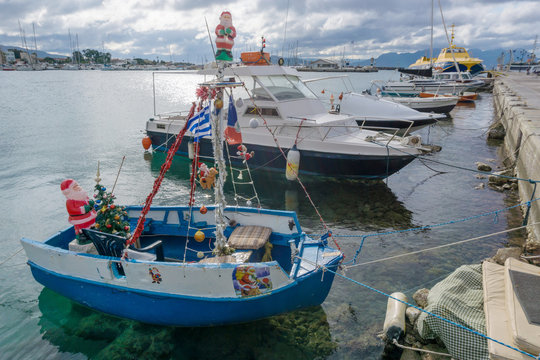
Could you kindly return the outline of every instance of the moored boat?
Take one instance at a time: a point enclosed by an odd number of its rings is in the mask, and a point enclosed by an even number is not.
[[[434,112],[440,114],[447,114],[455,107],[459,100],[459,96],[447,95],[449,96],[431,97],[423,97],[421,92],[419,97],[385,97],[385,99],[410,107],[418,111],[425,112]]]
[[[395,129],[399,129],[398,134],[402,136],[436,123],[440,119],[445,118],[445,116],[436,114],[427,114],[411,107],[406,105],[402,105],[389,99],[362,93],[355,92],[350,79],[346,76],[332,76],[330,77],[304,80],[304,83],[317,94],[319,93],[318,97],[327,105],[328,109],[336,113],[355,116],[358,124],[372,130],[387,131],[395,134]]]
[[[424,92],[419,94],[420,98],[430,99],[437,98],[447,99],[450,98],[457,98],[457,102],[473,102],[478,98],[478,94],[474,92],[467,92],[461,93],[456,96],[446,95],[444,95]]]
[[[433,63],[434,70],[440,72],[470,72],[473,76],[485,70],[483,63],[482,65],[483,60],[476,58],[470,56],[467,50],[463,47],[459,47],[454,44],[454,25],[452,25],[452,30],[451,39],[449,47],[442,49]],[[456,63],[458,68],[456,70]]]
[[[236,101],[239,127],[242,132],[243,144],[256,155],[249,160],[253,167],[274,171],[284,171],[287,162],[276,145],[275,138],[286,152],[295,145],[301,155],[299,173],[306,174],[353,178],[385,178],[398,171],[424,151],[418,143],[415,147],[406,139],[376,132],[358,126],[357,116],[338,114],[328,110],[315,94],[304,85],[295,69],[273,65],[260,66],[238,65],[225,69],[223,75],[227,78],[234,78],[245,84],[239,91],[239,97]],[[146,133],[151,139],[153,149],[157,151],[167,151],[175,140],[175,135],[184,125],[187,120],[185,114],[157,114],[147,122]],[[203,156],[212,156],[212,147],[209,140],[202,138],[200,145],[200,151]],[[187,143],[183,143],[176,154],[187,157],[190,152]],[[234,155],[237,151],[237,145],[225,145],[224,151]],[[244,161],[241,157],[232,157],[226,161],[236,166]],[[210,70],[202,73],[214,74],[216,70]],[[256,118],[258,112],[262,120]]]

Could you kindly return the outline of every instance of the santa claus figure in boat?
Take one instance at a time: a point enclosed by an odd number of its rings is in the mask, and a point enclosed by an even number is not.
[[[236,36],[236,32],[235,28],[232,24],[232,17],[230,12],[224,10],[220,17],[220,24],[216,26],[215,32],[217,36],[216,41],[217,52],[216,53],[216,60],[227,61],[232,61],[233,58],[231,50],[234,45],[234,39]]]
[[[87,194],[75,180],[71,179],[66,179],[61,184],[61,190],[66,198],[66,208],[69,215],[68,221],[74,226],[75,232],[79,243],[82,244],[89,242],[84,236],[81,230],[82,229],[91,227],[95,223],[97,214],[94,208],[94,204],[93,200],[90,200]]]

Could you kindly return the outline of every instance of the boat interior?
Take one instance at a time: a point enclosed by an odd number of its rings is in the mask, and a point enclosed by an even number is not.
[[[286,224],[285,231],[279,229],[274,230],[269,226],[254,225],[238,222],[228,210],[225,214],[229,222],[224,231],[228,246],[236,251],[229,255],[216,256],[213,252],[216,243],[215,234],[216,226],[210,221],[201,221],[195,216],[185,219],[189,207],[162,207],[157,211],[150,211],[149,218],[145,220],[144,230],[137,245],[127,248],[127,258],[133,260],[173,262],[178,263],[198,263],[202,264],[215,263],[249,263],[277,261],[286,273],[290,273],[293,266],[291,255],[311,246],[318,247],[320,242],[304,244],[306,236],[301,232],[295,212],[264,210],[267,214],[260,214],[265,223],[277,217],[281,217],[281,229]],[[92,242],[99,256],[122,258],[125,247],[126,239],[117,235],[100,232],[95,229],[83,229],[83,234]],[[45,244],[68,250],[75,237],[74,228],[70,227],[47,240]],[[248,211],[242,215],[251,222],[258,217],[257,209],[247,207]],[[133,216],[129,218],[131,228],[135,228],[138,218]],[[205,218],[214,219],[214,208],[208,210],[211,216]],[[190,209],[200,217],[199,207]],[[128,211],[136,214],[138,206]],[[118,270],[122,276],[121,265]]]

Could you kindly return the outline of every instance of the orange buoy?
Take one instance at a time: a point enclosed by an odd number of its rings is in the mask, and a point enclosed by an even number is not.
[[[144,149],[147,150],[151,147],[152,143],[151,138],[147,136],[142,139],[142,144]]]

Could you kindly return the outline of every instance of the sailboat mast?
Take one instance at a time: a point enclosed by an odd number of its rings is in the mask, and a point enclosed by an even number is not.
[[[430,50],[430,56],[429,54],[430,62],[430,68],[434,67],[433,66],[433,31],[434,21],[433,23],[434,17],[434,11],[433,13],[434,5],[434,0],[432,0],[431,3],[431,31]]]

